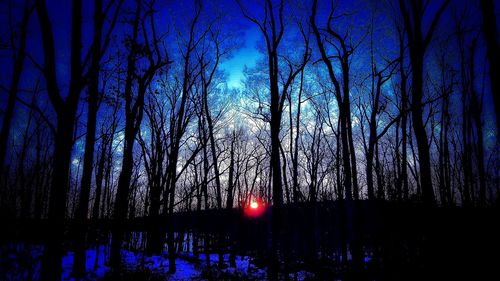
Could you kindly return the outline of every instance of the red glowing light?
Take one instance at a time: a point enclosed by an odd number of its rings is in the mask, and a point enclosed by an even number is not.
[[[264,214],[266,208],[264,203],[258,199],[254,199],[247,203],[246,207],[244,208],[244,212],[246,216],[256,218],[254,217],[258,217]]]

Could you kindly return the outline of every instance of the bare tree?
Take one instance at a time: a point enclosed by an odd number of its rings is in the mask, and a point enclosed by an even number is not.
[[[75,120],[81,91],[83,87],[81,53],[82,13],[82,0],[77,0],[72,3],[71,61],[70,80],[68,93],[64,99],[60,92],[56,71],[55,47],[53,30],[46,4],[44,0],[36,0],[36,8],[42,37],[44,60],[43,74],[45,79],[49,99],[57,115],[57,129],[55,137],[52,180],[50,194],[50,201],[48,217],[51,222],[54,233],[49,240],[44,250],[44,256],[42,262],[41,278],[45,280],[60,279],[62,267],[62,252],[61,245],[63,236],[66,205],[66,196],[68,189],[69,166],[72,149]]]
[[[277,211],[283,204],[282,170],[280,156],[281,153],[280,148],[280,134],[284,104],[290,87],[298,74],[302,72],[310,57],[310,53],[307,40],[302,61],[298,65],[294,65],[290,60],[285,58],[288,70],[280,69],[280,54],[278,48],[282,40],[285,31],[284,12],[284,1],[282,0],[275,6],[272,0],[267,0],[264,4],[264,18],[260,20],[249,13],[242,3],[238,1],[243,16],[249,20],[257,26],[264,37],[267,54],[267,63],[269,79],[270,101],[270,124],[271,146],[271,157],[272,189],[273,207]],[[278,259],[277,254],[278,248],[279,218],[278,214],[276,214],[272,224],[272,253],[271,264],[269,268],[271,274],[271,278],[277,278],[277,265]],[[283,77],[282,85],[280,90],[280,77]]]
[[[167,195],[168,197],[168,204],[164,210],[165,214],[172,215],[174,211],[177,175],[177,164],[178,164],[181,141],[186,130],[187,125],[189,121],[190,113],[186,111],[191,110],[188,103],[195,79],[199,74],[198,68],[192,66],[192,58],[194,51],[205,34],[204,33],[199,37],[196,36],[196,27],[198,23],[202,9],[201,1],[197,1],[195,5],[195,14],[189,26],[189,33],[187,41],[185,44],[182,56],[183,60],[183,69],[181,87],[181,100],[178,109],[175,113],[175,121],[171,123],[171,146],[167,171],[169,177],[169,181],[167,185],[168,191]],[[176,269],[175,258],[176,254],[174,246],[174,236],[173,227],[170,223],[168,227],[168,233],[167,240],[169,256],[169,273],[175,273]],[[177,108],[177,103],[174,107]]]
[[[379,125],[379,121],[377,118],[385,109],[386,105],[382,96],[382,88],[385,83],[391,79],[392,75],[396,69],[396,59],[395,61],[390,62],[382,69],[378,70],[376,64],[372,61],[372,84],[370,104],[370,113],[368,116],[366,106],[362,106],[362,113],[368,121],[369,129],[369,135],[368,144],[365,143],[366,159],[366,178],[368,194],[368,199],[372,200],[375,199],[373,176],[373,160],[376,153],[376,145],[378,144],[378,140],[387,132],[387,129],[383,128],[382,132],[377,132]],[[377,185],[377,197],[382,200],[383,189],[381,186]],[[389,122],[389,126],[393,124],[393,122]]]
[[[125,124],[124,145],[122,167],[118,183],[114,208],[114,219],[117,224],[112,233],[113,237],[111,251],[111,265],[116,274],[120,269],[121,265],[121,247],[123,232],[119,225],[128,217],[130,188],[134,164],[134,158],[133,149],[137,132],[139,131],[144,111],[144,101],[146,93],[150,90],[150,85],[158,72],[166,67],[170,62],[167,55],[161,52],[159,48],[159,42],[155,28],[153,3],[149,3],[145,8],[141,1],[136,1],[136,5],[134,17],[132,21],[132,36],[127,39],[128,48],[126,78],[124,91],[125,105]],[[137,64],[139,59],[145,59],[147,66],[139,68]],[[139,37],[142,32],[142,41]],[[146,30],[148,26],[152,31]]]
[[[149,200],[146,200],[148,215],[153,221],[159,218],[161,203],[161,193],[165,188],[167,177],[166,170],[164,167],[165,159],[167,159],[169,132],[166,131],[167,124],[167,105],[162,100],[158,93],[148,96],[145,112],[148,120],[149,130],[149,144],[144,140],[141,133],[139,133],[139,143],[141,147],[143,160],[146,173],[149,192]],[[158,254],[162,252],[163,239],[157,236],[161,235],[161,231],[148,231],[147,247],[146,252]],[[153,222],[153,226],[158,225]]]
[[[334,93],[339,110],[340,133],[342,144],[342,152],[344,175],[344,182],[346,193],[346,199],[351,200],[354,195],[354,199],[359,199],[359,190],[357,180],[357,172],[356,159],[352,135],[351,109],[350,100],[350,58],[356,47],[348,41],[348,35],[342,36],[332,28],[332,22],[334,18],[335,7],[332,5],[327,22],[326,27],[320,30],[316,22],[317,8],[317,0],[314,0],[312,7],[310,22],[314,32],[319,50],[321,54],[321,59],[327,68],[329,77],[334,87]],[[341,77],[334,72],[333,59],[338,60],[341,67]],[[326,44],[331,45],[337,52],[332,56],[327,54]]]
[[[96,162],[95,181],[95,195],[91,218],[96,220],[102,217],[104,214],[101,209],[104,207],[104,200],[101,204],[101,196],[103,199],[106,197],[101,195],[103,190],[105,177],[106,166],[110,164],[110,160],[112,151],[112,143],[117,130],[118,122],[118,117],[117,113],[119,108],[120,103],[116,101],[112,101],[113,105],[111,116],[111,123],[103,122],[100,128],[100,142],[99,142]]]
[[[436,90],[442,96],[441,107],[441,115],[440,120],[441,128],[439,134],[439,165],[438,169],[439,185],[439,189],[440,201],[442,205],[447,206],[454,204],[451,192],[451,181],[450,144],[449,137],[451,124],[450,107],[450,97],[453,91],[456,82],[455,71],[450,65],[446,59],[446,54],[448,50],[443,47],[440,51],[439,56],[440,82]]]
[[[114,1],[109,2],[103,11],[103,0],[94,0],[94,30],[93,41],[91,49],[92,53],[91,63],[85,78],[88,82],[88,98],[87,127],[85,143],[84,162],[81,180],[79,200],[76,214],[77,226],[76,232],[77,236],[74,265],[72,274],[76,277],[81,277],[85,275],[86,256],[85,253],[85,222],[88,216],[89,200],[94,162],[94,155],[95,137],[97,114],[99,99],[99,80],[101,59],[109,45],[111,33],[116,23],[123,0],[118,1],[111,19],[109,30],[104,31],[104,21]]]
[[[429,146],[426,129],[423,120],[423,110],[422,99],[424,95],[423,90],[424,55],[432,39],[433,35],[441,16],[449,2],[449,0],[444,1],[432,17],[431,24],[426,33],[422,28],[423,17],[428,5],[423,2],[399,0],[399,4],[402,14],[407,34],[412,72],[412,98],[411,102],[412,110],[412,122],[417,143],[422,191],[422,200],[427,203],[435,203],[435,197],[432,182]]]

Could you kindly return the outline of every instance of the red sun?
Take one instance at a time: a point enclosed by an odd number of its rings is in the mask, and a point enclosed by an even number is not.
[[[250,217],[256,217],[260,216],[264,213],[265,209],[265,208],[262,203],[257,200],[252,200],[244,209],[246,215]]]
[[[258,202],[254,202],[256,201],[250,203],[250,208],[253,209],[257,209],[259,206]]]

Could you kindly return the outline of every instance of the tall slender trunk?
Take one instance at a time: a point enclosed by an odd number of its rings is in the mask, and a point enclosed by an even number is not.
[[[75,217],[76,223],[76,245],[73,270],[72,274],[76,277],[81,277],[85,275],[86,256],[85,251],[86,229],[85,225],[87,220],[90,193],[94,160],[94,152],[96,124],[98,105],[98,88],[100,68],[99,69],[101,54],[101,43],[102,23],[103,21],[101,12],[102,6],[102,0],[94,0],[94,37],[91,67],[89,74],[88,97],[87,127],[85,143],[84,161],[80,189],[80,193],[77,212]]]
[[[111,266],[117,274],[121,269],[121,250],[123,238],[123,231],[120,227],[128,217],[129,210],[129,193],[133,169],[133,163],[134,159],[133,154],[133,144],[136,136],[132,132],[132,128],[126,125],[125,134],[122,166],[118,182],[115,203],[113,213],[113,218],[116,224],[112,232],[111,257]]]
[[[352,191],[354,200],[359,200],[359,190],[357,178],[357,171],[356,150],[354,144],[352,133],[352,129],[351,112],[350,106],[349,91],[348,89],[344,89],[344,99],[346,114],[345,119],[346,117],[346,127],[348,136],[349,152],[350,162],[352,174]]]
[[[276,53],[270,53],[270,72],[271,106],[270,110],[271,114],[270,130],[271,136],[271,153],[270,162],[272,177],[272,191],[273,213],[271,224],[271,253],[269,269],[271,280],[277,280],[279,265],[279,258],[278,254],[281,219],[280,213],[283,202],[283,195],[280,158],[280,141],[279,137],[281,124],[281,112],[279,109],[279,96],[278,81],[277,64],[277,57]]]
[[[34,181],[34,204],[33,217],[36,219],[40,219],[42,216],[42,207],[43,199],[42,201],[43,187],[43,175],[47,174],[42,170],[42,140],[40,129],[41,122],[36,118],[36,124],[35,135],[36,139],[35,152],[35,157],[34,172],[35,176]]]
[[[368,150],[366,154],[366,177],[367,185],[368,199],[370,200],[374,200],[375,198],[374,186],[373,177],[373,167],[374,149],[374,145],[369,144],[369,146]]]
[[[422,29],[422,23],[425,11],[427,7],[423,2],[413,1],[409,3],[404,0],[399,0],[399,4],[402,14],[406,30],[408,30],[408,37],[410,60],[412,67],[412,98],[411,102],[412,110],[412,123],[415,134],[419,159],[420,175],[420,180],[422,188],[422,200],[428,204],[435,204],[434,190],[432,184],[432,178],[429,146],[426,129],[423,120],[423,106],[422,102],[423,96],[423,77],[425,52],[431,40],[440,18],[449,2],[449,0],[445,0],[431,17],[431,23],[426,33]]]
[[[498,81],[498,77],[500,77],[500,51],[499,36],[497,28],[497,21],[495,13],[495,2],[492,0],[480,0],[480,6],[482,11],[483,21],[483,33],[486,40],[486,45],[487,55],[489,62],[489,72],[491,87],[491,93],[493,98],[496,115],[497,134],[500,134],[500,81]]]
[[[236,134],[234,130],[233,130],[231,139],[230,152],[230,160],[228,176],[228,187],[226,204],[226,208],[229,210],[233,209],[235,182],[235,158],[234,147],[236,140]]]
[[[208,89],[206,89],[204,95],[204,105],[205,111],[208,130],[208,135],[209,139],[213,165],[214,169],[214,174],[216,186],[216,201],[218,209],[222,209],[222,199],[221,186],[219,168],[217,156],[216,144],[214,134],[214,127],[213,122],[208,104],[208,99],[207,94]]]
[[[294,127],[292,111],[293,110],[289,110],[290,136],[290,157],[292,164],[292,201],[296,204],[299,200],[299,194],[298,171],[298,154],[299,150],[300,128],[301,108],[302,100],[304,77],[304,71],[301,71],[300,78],[300,84],[299,91],[297,99],[297,110],[295,120],[295,133],[294,131]],[[290,109],[292,108],[292,99],[290,94],[289,101],[290,105]]]
[[[71,120],[71,116],[64,115],[58,118],[57,127],[57,133],[55,137],[53,171],[50,193],[50,200],[48,216],[52,233],[45,247],[42,262],[42,267],[41,275],[43,280],[53,280],[60,279],[62,272],[62,242],[64,230],[64,223],[66,211],[66,196],[68,189],[69,166],[70,162],[72,146],[73,126],[74,122]]]
[[[366,157],[366,173],[367,181],[368,199],[372,200],[375,199],[374,193],[373,174],[373,160],[375,152],[375,148],[377,141],[377,125],[376,115],[379,109],[379,103],[381,92],[382,83],[381,82],[382,77],[377,73],[377,80],[375,88],[372,93],[374,95],[372,108],[371,110],[369,126],[370,131],[368,147],[368,151]],[[375,76],[375,73],[372,74]]]
[[[423,53],[417,52],[412,57],[412,79],[412,114],[413,126],[417,143],[417,147],[419,159],[420,175],[422,190],[422,200],[427,203],[434,203],[435,201],[432,183],[432,178],[430,160],[430,154],[427,134],[423,120],[422,95],[423,97]]]
[[[375,169],[377,181],[377,199],[382,200],[386,199],[385,198],[385,189],[383,177],[383,168],[382,164],[380,160],[379,145],[378,141],[375,145]]]
[[[105,194],[101,195],[103,190],[102,189],[106,187],[107,170],[111,163],[112,151],[112,143],[116,132],[117,124],[117,118],[118,104],[115,104],[113,109],[112,118],[109,132],[108,130],[104,131],[104,127],[110,124],[103,124],[101,128],[101,134],[100,153],[98,157],[97,164],[95,179],[95,183],[96,185],[94,202],[91,219],[98,219],[104,214],[101,210],[104,205],[104,200],[101,205],[101,196],[103,199],[106,197]]]
[[[230,160],[228,176],[228,185],[226,205],[226,209],[231,213],[233,207],[235,188],[235,157],[234,152],[235,148],[234,148],[236,140],[236,134],[233,129],[231,140],[230,151]],[[235,242],[232,242],[232,239],[229,239],[230,252],[229,263],[231,267],[236,267],[236,259]],[[236,173],[236,179],[238,176]]]
[[[205,114],[208,130],[208,136],[210,143],[210,147],[214,172],[215,181],[216,185],[216,202],[218,210],[222,210],[222,194],[218,160],[217,156],[216,143],[214,133],[214,126],[208,102],[208,94],[209,86],[212,80],[212,76],[211,75],[207,81],[204,74],[202,72],[202,79],[204,83],[204,89],[202,95]],[[219,268],[222,268],[224,263],[223,252],[224,240],[224,236],[222,230],[220,230],[218,239],[219,263],[218,261]],[[217,51],[217,56],[215,64],[213,70],[217,68],[219,56]]]
[[[483,127],[481,115],[482,109],[482,96],[478,98],[478,94],[475,89],[475,65],[474,60],[476,52],[476,48],[477,44],[476,38],[474,38],[472,44],[469,49],[470,50],[469,59],[469,69],[468,69],[470,80],[470,114],[475,126],[477,138],[476,146],[477,148],[477,164],[479,176],[479,206],[486,206],[486,173],[484,165],[484,147],[483,143],[484,139],[483,134]]]
[[[345,109],[339,111],[339,118],[341,118],[341,129],[340,133],[341,137],[342,153],[342,157],[344,173],[344,179],[345,195],[345,199],[349,201],[353,199],[352,180],[351,168],[350,159],[349,148],[347,122],[345,114]]]
[[[341,124],[340,126],[341,121],[339,117],[337,123],[337,131],[335,137],[336,141],[335,158],[335,164],[336,186],[337,200],[339,200],[343,199],[344,193],[343,184],[342,186],[341,165],[341,153],[340,136]]]
[[[121,269],[121,249],[123,237],[123,231],[120,226],[128,216],[129,196],[134,157],[133,154],[133,148],[136,134],[135,119],[138,117],[132,114],[133,83],[136,70],[135,60],[136,56],[137,41],[139,30],[139,21],[141,13],[141,5],[137,2],[135,14],[133,22],[131,42],[129,53],[127,59],[127,68],[125,86],[124,90],[126,115],[122,167],[119,178],[117,187],[116,196],[113,213],[113,218],[116,224],[112,230],[112,238],[110,262],[114,273],[118,273]],[[138,96],[136,103],[141,102]],[[141,105],[139,110],[144,110]]]
[[[191,53],[194,49],[195,46],[194,29],[200,14],[201,6],[200,6],[190,26],[190,35],[185,56],[184,57],[184,63],[181,102],[177,114],[177,118],[175,122],[173,136],[173,141],[169,161],[168,172],[170,180],[168,213],[172,217],[174,210],[177,172],[176,172],[179,154],[180,144],[185,128],[185,122],[184,118],[190,89],[190,65]],[[176,269],[175,258],[176,260],[176,254],[174,246],[174,233],[172,224],[169,224],[168,228],[167,245],[168,243],[169,266],[169,273],[175,273]]]
[[[31,214],[32,193],[31,186],[29,186],[25,177],[25,162],[28,151],[28,146],[30,142],[29,137],[29,129],[30,129],[33,116],[33,112],[35,104],[35,96],[34,94],[31,108],[28,114],[28,119],[23,135],[22,147],[21,152],[19,156],[18,163],[18,173],[17,177],[19,178],[19,189],[21,192],[20,197],[21,195],[21,218],[29,218]]]
[[[288,64],[290,71],[282,86],[281,93],[279,86],[280,78],[283,78],[285,72],[280,71],[280,57],[278,48],[285,31],[284,14],[284,1],[282,0],[277,3],[277,7],[273,7],[273,1],[267,0],[264,7],[265,20],[262,22],[247,13],[240,0],[238,3],[244,16],[259,26],[265,40],[267,55],[270,96],[270,131],[271,143],[270,170],[272,186],[272,208],[271,231],[271,249],[270,263],[268,268],[270,280],[275,280],[278,278],[279,264],[279,241],[282,235],[282,219],[281,208],[283,204],[283,196],[282,171],[280,149],[280,132],[284,102],[288,93],[288,89],[298,73],[303,70],[309,58],[308,41],[301,28],[301,32],[304,37],[306,43],[303,63],[299,67],[294,69],[292,64]]]
[[[400,173],[402,188],[403,197],[402,195],[403,200],[407,201],[409,198],[409,190],[407,164],[407,122],[408,115],[405,113],[402,114],[401,121],[401,175]],[[408,107],[408,101],[406,87],[406,76],[404,66],[404,48],[402,45],[400,55],[401,55],[400,64],[401,86],[401,107],[403,111],[405,111]],[[402,42],[399,43],[402,44]]]
[[[44,250],[42,261],[41,280],[56,280],[61,278],[62,268],[62,241],[64,233],[64,222],[66,211],[66,196],[69,189],[68,182],[70,163],[75,125],[76,113],[82,87],[81,70],[81,44],[82,22],[82,0],[74,0],[72,4],[71,56],[70,61],[71,65],[69,89],[68,94],[65,100],[60,95],[56,73],[55,44],[52,27],[45,1],[37,0],[36,6],[42,37],[44,56],[44,74],[48,95],[57,115],[57,123],[54,148],[52,180],[50,194],[50,202],[48,216],[50,226],[53,231]]]
[[[486,200],[486,173],[484,165],[484,147],[483,143],[484,141],[483,132],[483,128],[480,114],[480,109],[476,109],[479,113],[474,113],[474,118],[477,134],[477,159],[478,163],[479,181],[479,202],[480,206],[485,206],[487,201]],[[479,101],[474,101],[477,103]]]
[[[345,108],[350,106],[348,102],[344,102],[340,94],[341,92],[341,87],[339,81],[338,81],[334,72],[333,66],[326,52],[323,41],[322,41],[320,32],[315,22],[316,18],[317,1],[314,1],[312,9],[312,14],[310,20],[316,39],[319,50],[320,50],[322,59],[327,67],[330,79],[334,85],[338,107],[339,107],[339,114],[340,132],[342,147],[342,157],[344,173],[344,178],[345,196],[347,200],[352,200],[352,181],[351,166],[349,148],[348,131],[349,121],[347,117],[351,111]]]
[[[449,157],[449,144],[448,140],[449,124],[449,111],[448,113],[449,101],[448,97],[445,93],[442,103],[441,121],[442,127],[440,133],[440,142],[439,165],[439,186],[441,202],[442,205],[446,206],[450,204],[449,191],[450,187],[447,183],[449,165],[448,161]]]
[[[462,159],[463,181],[462,193],[461,194],[462,204],[467,206],[472,203],[470,191],[471,191],[472,165],[470,146],[469,133],[471,124],[469,111],[470,101],[470,84],[473,83],[469,79],[466,66],[467,62],[466,53],[466,48],[464,40],[465,33],[460,26],[460,29],[458,33],[458,40],[461,68],[460,66],[461,84],[462,119],[462,126],[461,130],[462,136]]]
[[[401,200],[407,201],[409,198],[408,173],[407,168],[407,120],[408,116],[406,112],[408,108],[407,85],[407,76],[405,72],[405,47],[404,42],[406,33],[404,29],[402,30],[398,25],[399,56],[399,71],[400,79],[401,109],[402,113],[400,125],[401,127],[401,150],[400,169],[400,173],[398,176],[398,183],[396,188],[399,190],[399,199]]]
[[[106,153],[105,136],[103,136],[103,138],[101,142],[100,153],[98,157],[97,163],[97,167],[95,179],[96,188],[95,191],[94,205],[93,205],[91,218],[95,220],[99,219],[99,213],[101,196],[104,176],[104,172],[105,164]]]
[[[341,41],[340,44],[343,50],[343,55],[340,59],[342,70],[342,85],[343,97],[342,106],[344,109],[345,127],[348,140],[348,155],[350,162],[350,171],[351,175],[350,179],[352,187],[352,193],[355,200],[359,200],[359,189],[357,179],[357,171],[356,154],[352,134],[351,108],[350,101],[350,81],[349,52],[348,52],[344,41]]]

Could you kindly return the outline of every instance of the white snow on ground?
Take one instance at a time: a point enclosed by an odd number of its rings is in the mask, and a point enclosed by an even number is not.
[[[168,280],[184,280],[201,279],[202,271],[206,268],[205,255],[200,253],[199,257],[200,264],[196,264],[185,260],[195,258],[191,253],[182,253],[176,260],[176,273],[172,275],[168,274],[169,265],[168,258],[168,253],[164,251],[163,255],[159,256],[144,257],[144,266],[153,272],[158,273],[162,273],[168,276]],[[227,267],[221,271],[225,273],[230,273],[237,276],[253,276],[251,277],[261,279],[265,278],[265,270],[257,268],[252,264],[250,262],[250,258],[248,257],[236,256],[236,268]],[[141,260],[143,257],[142,253],[135,253],[131,251],[122,250],[125,265],[131,269],[136,268],[141,265]],[[210,254],[210,261],[213,267],[218,263],[218,254]],[[225,254],[223,259],[227,262],[229,258],[229,254]]]
[[[91,249],[86,251],[86,266],[87,276],[86,280],[97,280],[102,279],[110,268],[104,264],[104,246],[100,246],[99,250],[97,267],[94,271],[94,267],[96,259],[96,249]],[[62,262],[63,270],[61,280],[76,280],[70,276],[72,271],[74,260],[74,252],[68,252],[63,258]]]
[[[187,258],[191,259],[195,257],[190,253],[183,253],[176,260],[176,265],[177,271],[173,274],[168,274],[169,267],[168,254],[166,251],[161,256],[143,256],[143,252],[138,252],[122,250],[122,256],[123,266],[130,270],[140,269],[142,262],[144,258],[144,267],[154,273],[165,274],[169,280],[179,281],[196,279],[203,280],[202,276],[202,271],[206,268],[205,255],[200,253],[199,259],[200,263],[196,264],[185,259]],[[250,277],[253,279],[265,279],[266,273],[264,269],[257,268],[250,261],[249,256],[236,256],[236,268],[229,267],[222,270],[222,272],[241,277]],[[106,272],[109,271],[109,267],[104,265],[104,246],[101,246],[99,253],[99,265],[97,270],[93,272],[95,257],[95,249],[87,250],[87,270],[89,273],[86,280],[98,280],[105,276]],[[77,281],[70,277],[73,264],[73,252],[68,252],[63,258],[63,269],[64,271],[62,280],[67,281]],[[218,263],[218,254],[210,254],[210,261],[213,267]],[[302,280],[309,274],[301,271],[298,275],[298,280]],[[229,254],[225,254],[223,259],[227,262],[229,258]]]
[[[168,275],[168,280],[190,280],[196,277],[199,277],[201,273],[201,268],[199,268],[194,264],[181,259],[176,259],[176,270],[175,274]],[[165,252],[165,254],[161,256],[144,256],[144,267],[149,269],[151,272],[167,274],[169,269],[168,257]],[[142,262],[143,254],[125,250],[122,250],[122,258],[124,262],[124,266],[132,270],[135,268],[139,268]]]
[[[167,251],[158,256],[143,256],[143,252],[137,252],[126,250],[122,250],[122,259],[124,268],[131,271],[147,269],[153,273],[158,274],[165,275],[168,280],[180,281],[185,280],[204,280],[203,272],[206,270],[205,254],[200,254],[198,258],[198,262],[193,262],[194,256],[190,253],[182,253],[176,260],[176,266],[177,270],[175,274],[168,274],[169,264]],[[38,280],[40,272],[41,259],[43,252],[43,245],[36,245],[26,246],[19,243],[14,244],[0,245],[0,280]],[[251,258],[247,256],[236,256],[236,268],[227,267],[219,271],[215,270],[218,260],[218,254],[209,254],[211,264],[214,269],[212,272],[218,276],[232,276],[238,278],[245,278],[256,280],[261,280],[266,278],[266,269],[258,268],[251,262]],[[98,252],[96,269],[94,270],[96,262],[96,247],[86,251],[86,265],[87,275],[84,280],[92,281],[96,281],[101,279],[110,271],[110,267],[105,264],[105,246],[101,245]],[[74,259],[74,252],[69,251],[65,254],[62,261],[63,273],[61,279],[63,281],[78,281],[71,276]],[[313,275],[309,272],[301,271],[296,273],[291,273],[290,276],[295,280],[304,280]],[[224,254],[224,259],[228,265],[229,254]]]
[[[250,277],[253,279],[265,279],[266,275],[265,269],[257,268],[251,261],[250,257],[246,256],[236,256],[235,262],[237,267],[231,268],[233,267],[228,267],[221,270],[224,273],[228,273],[234,276],[245,277]],[[218,254],[210,254],[210,261],[212,265],[216,265],[218,262]],[[201,254],[199,259],[203,260],[203,266],[206,266],[205,259],[205,255]],[[229,254],[224,254],[224,260],[228,263],[229,258]]]

